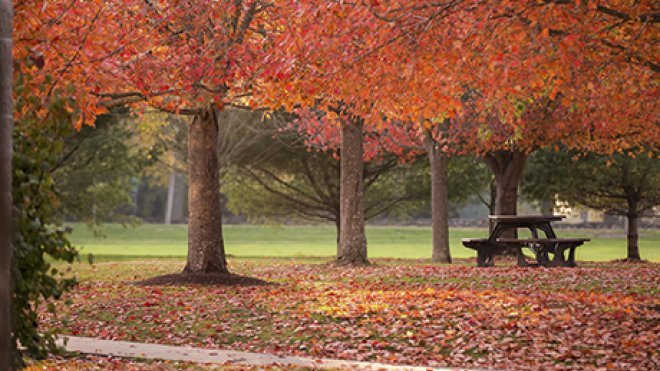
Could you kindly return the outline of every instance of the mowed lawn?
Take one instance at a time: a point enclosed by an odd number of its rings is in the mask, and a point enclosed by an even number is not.
[[[330,257],[336,253],[336,234],[334,226],[274,226],[252,225],[225,225],[224,229],[225,247],[228,254],[239,257]],[[125,227],[115,224],[107,224],[104,229],[105,237],[97,237],[84,224],[73,224],[72,242],[81,249],[82,254],[90,253],[102,259],[142,257],[185,257],[187,249],[187,225],[176,225],[144,224],[136,227]],[[376,258],[392,258],[425,259],[431,256],[431,231],[429,227],[369,226],[367,230],[369,256]],[[577,259],[585,261],[608,261],[625,257],[626,251],[625,231],[604,229],[598,230],[572,229],[557,228],[558,237],[587,237],[593,240],[577,249]],[[475,252],[462,246],[460,242],[460,238],[481,237],[487,236],[487,229],[469,228],[452,228],[450,232],[450,243],[452,255],[456,258],[467,258],[476,256]],[[660,261],[660,230],[642,230],[639,244],[642,258],[651,261]]]

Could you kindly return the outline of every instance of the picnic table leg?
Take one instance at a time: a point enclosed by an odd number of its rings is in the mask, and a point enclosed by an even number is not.
[[[538,266],[544,266],[544,267],[548,265],[548,256],[546,250],[546,246],[541,244],[529,244],[528,246],[535,256]],[[535,225],[530,227],[532,238],[538,238],[537,226]]]
[[[494,261],[494,255],[493,250],[489,250],[487,253],[486,260],[486,266],[489,267],[493,267],[495,266]]]
[[[478,250],[477,251],[477,267],[484,267],[486,262],[486,257],[481,249],[480,249]]]
[[[558,244],[556,244],[554,248],[554,254],[553,265],[556,266],[566,266],[566,263],[564,255],[565,248]]]
[[[518,246],[516,249],[518,266],[521,267],[529,267],[530,265],[526,260],[524,255],[522,251],[522,247]]]
[[[481,248],[477,250],[477,266],[480,267],[489,267],[494,266],[494,261],[492,249],[486,248]]]
[[[487,265],[486,266],[487,255],[483,248],[481,248],[477,250],[477,267],[486,267]]]
[[[566,266],[571,267],[575,267],[577,266],[575,262],[575,250],[577,247],[577,245],[571,245],[570,247],[568,260],[566,264]]]
[[[534,252],[537,262],[538,266],[548,267],[550,264],[548,253],[548,248],[547,244],[543,243],[535,243],[529,245],[530,249]]]
[[[541,266],[546,267],[550,265],[550,261],[549,259],[548,252],[545,250],[541,250],[543,251],[539,251],[536,255],[538,265]]]
[[[549,223],[544,223],[538,226],[538,228],[542,230],[545,234],[547,238],[556,238],[556,234],[554,232],[550,223],[548,222]]]

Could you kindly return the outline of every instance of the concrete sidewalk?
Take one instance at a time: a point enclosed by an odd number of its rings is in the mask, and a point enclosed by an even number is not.
[[[377,363],[324,359],[316,359],[303,357],[287,356],[282,357],[277,355],[226,350],[217,350],[189,347],[183,347],[123,341],[104,340],[92,338],[68,336],[58,339],[58,345],[62,346],[68,351],[99,355],[136,358],[181,361],[201,363],[212,363],[251,366],[287,365],[292,366],[316,368],[335,368],[357,370],[450,370],[436,368],[400,365],[392,365]],[[65,344],[64,339],[68,339]]]

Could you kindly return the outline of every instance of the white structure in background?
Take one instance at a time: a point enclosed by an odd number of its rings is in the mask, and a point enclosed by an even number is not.
[[[555,202],[554,213],[558,215],[564,215],[567,217],[561,222],[567,224],[604,223],[605,221],[605,213],[600,211],[577,205],[570,205],[569,203],[557,199]]]

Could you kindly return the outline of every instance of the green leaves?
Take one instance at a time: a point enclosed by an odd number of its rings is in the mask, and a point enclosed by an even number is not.
[[[49,113],[48,119],[37,124],[34,114],[20,117],[15,123],[13,136],[14,146],[13,177],[14,227],[12,278],[13,290],[12,313],[12,326],[14,338],[25,349],[20,351],[36,358],[42,358],[56,350],[53,336],[38,326],[36,310],[46,301],[59,298],[63,293],[75,285],[75,279],[62,277],[58,269],[52,267],[50,261],[57,260],[72,262],[77,258],[77,253],[67,238],[67,231],[56,223],[57,200],[53,186],[53,180],[49,170],[55,164],[62,147],[62,140],[55,129],[64,125],[70,129],[72,124],[69,114],[64,108],[61,99],[54,99],[53,104],[48,107]],[[32,96],[19,94],[17,98],[17,106],[22,105],[25,100],[32,100]],[[52,303],[47,306],[48,311],[52,312],[56,309]],[[27,92],[19,87],[16,91]]]

